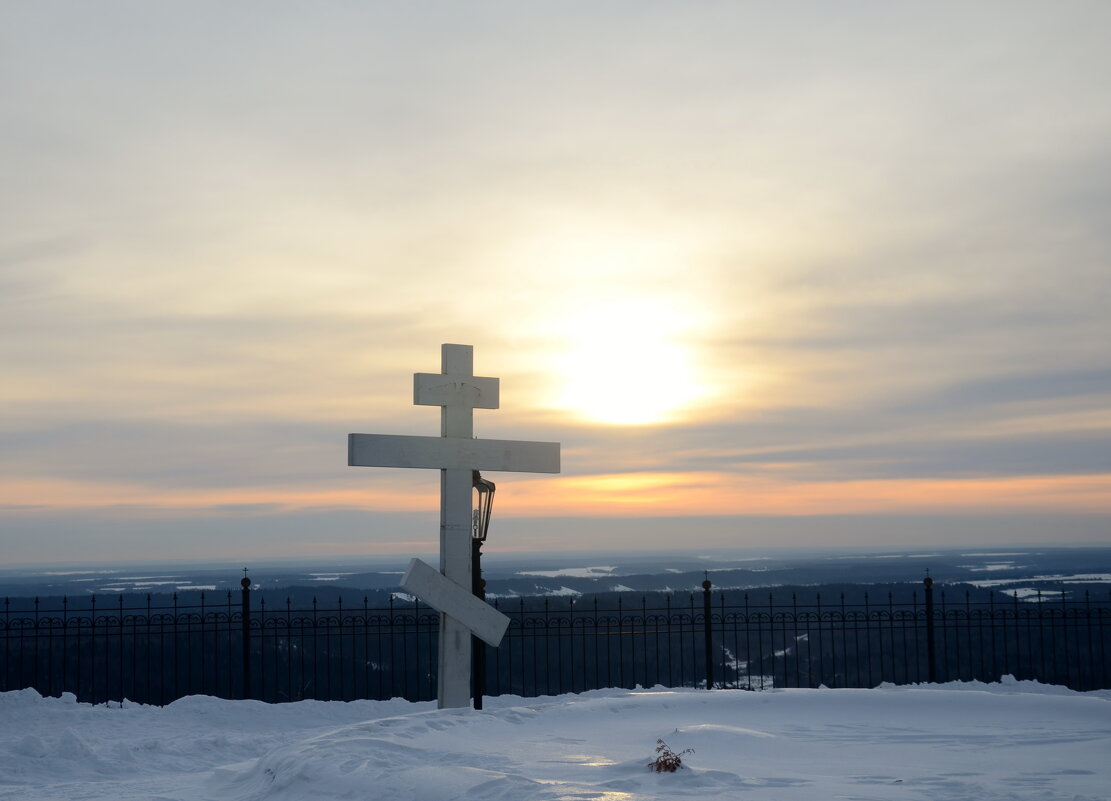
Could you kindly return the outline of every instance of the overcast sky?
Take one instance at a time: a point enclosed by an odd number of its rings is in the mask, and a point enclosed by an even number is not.
[[[1104,2],[755,3],[731,2],[242,2],[0,2],[0,560],[10,563],[67,559],[225,558],[429,552],[437,539],[436,473],[346,467],[347,432],[439,434],[437,410],[412,406],[412,372],[438,372],[440,343],[474,344],[476,373],[501,378],[501,409],[475,411],[476,436],[563,442],[562,476],[490,474],[499,487],[489,549],[725,547],[1111,542],[1111,67],[1111,5]]]

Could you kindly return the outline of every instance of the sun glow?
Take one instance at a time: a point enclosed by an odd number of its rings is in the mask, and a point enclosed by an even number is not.
[[[557,361],[561,384],[558,405],[585,419],[600,423],[631,425],[659,423],[676,418],[703,394],[696,368],[693,350],[682,338],[693,328],[690,318],[669,302],[643,300],[620,302],[581,309],[567,320],[567,345]]]

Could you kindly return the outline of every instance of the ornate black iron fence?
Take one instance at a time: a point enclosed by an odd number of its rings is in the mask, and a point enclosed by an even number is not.
[[[844,599],[758,598],[739,592],[713,592],[707,580],[702,591],[688,596],[614,597],[612,605],[537,598],[494,602],[513,620],[500,648],[487,648],[485,694],[547,695],[605,687],[690,686],[762,689],[773,687],[855,687],[951,680],[996,680],[1007,674],[1085,690],[1111,687],[1111,599],[1067,599],[1065,594],[1028,601],[991,595],[985,600],[935,598],[929,578],[920,601],[917,592],[906,602]],[[390,601],[387,607],[343,606],[294,609],[289,601],[275,607],[245,588],[239,595],[188,605],[131,605],[122,596],[106,607],[94,600],[78,611],[65,599],[57,609],[5,602],[0,628],[0,691],[31,687],[48,696],[70,691],[83,701],[100,702],[124,699],[161,705],[191,693],[279,702],[309,698],[328,700],[401,697],[422,701],[434,697],[438,614],[421,604]]]

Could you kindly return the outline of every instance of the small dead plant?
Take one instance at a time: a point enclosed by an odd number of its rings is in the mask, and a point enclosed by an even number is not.
[[[694,752],[694,748],[689,748],[677,753],[672,750],[662,739],[657,739],[657,746],[655,750],[657,755],[653,762],[648,763],[647,767],[651,768],[656,772],[675,772],[682,767],[682,756]]]

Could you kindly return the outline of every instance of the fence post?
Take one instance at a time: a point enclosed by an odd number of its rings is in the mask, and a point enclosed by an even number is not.
[[[485,642],[476,636],[472,635],[472,685],[473,709],[478,710],[483,710],[483,697],[485,690]],[[482,578],[481,565],[481,552],[482,540],[475,537],[472,541],[472,594],[479,599],[485,600],[485,583]]]
[[[9,663],[11,627],[10,620],[10,598],[6,596],[4,602],[5,623],[4,628],[4,656],[3,681],[0,685],[0,691],[7,691],[13,689],[22,689],[22,686],[14,686],[10,678]],[[63,648],[65,650],[68,635],[66,615],[64,610],[63,615]],[[65,669],[66,665],[65,654],[63,649],[62,690],[65,691]],[[63,610],[68,609],[68,597],[63,597]]]
[[[925,590],[925,608],[927,643],[927,671],[929,683],[936,683],[937,679],[936,666],[936,650],[933,592],[933,579],[927,574],[923,582]]]
[[[702,583],[703,591],[704,633],[705,665],[706,688],[709,690],[713,688],[714,681],[713,676],[713,653],[711,619],[711,589],[712,585],[708,577],[708,570],[705,579]]]
[[[246,574],[246,568],[244,568],[245,577],[241,580],[242,610],[241,619],[242,627],[242,676],[243,686],[242,697],[249,700],[252,696],[251,682],[250,643],[250,591],[251,581]]]

